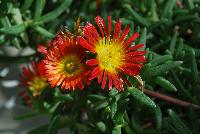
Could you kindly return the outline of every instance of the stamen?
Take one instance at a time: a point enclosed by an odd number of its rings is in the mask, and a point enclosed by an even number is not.
[[[48,85],[45,79],[40,77],[36,77],[30,82],[28,82],[29,88],[35,95],[39,95],[44,88]]]
[[[114,42],[108,41],[107,39],[107,42],[105,37],[101,39],[102,45],[98,45],[96,48],[97,53],[97,57],[100,62],[100,66],[106,70],[109,71],[114,72],[116,71],[115,68],[121,65],[122,61],[123,58],[124,60],[124,55],[122,49],[123,49],[121,45],[117,46],[119,45],[114,45]]]
[[[61,63],[60,65],[61,67],[61,71],[67,75],[68,76],[74,76],[79,72],[81,71],[80,67],[80,63],[78,59],[76,59],[78,58],[72,55],[71,56],[67,56],[63,58]]]

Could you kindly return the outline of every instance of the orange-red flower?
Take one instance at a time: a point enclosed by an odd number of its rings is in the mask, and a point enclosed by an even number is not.
[[[51,87],[60,86],[61,84],[61,88],[63,89],[70,90],[74,90],[78,88],[81,89],[85,88],[84,87],[83,81],[89,84],[90,82],[88,78],[89,71],[84,61],[86,57],[86,52],[84,48],[77,43],[77,36],[70,33],[59,32],[56,38],[53,39],[49,48],[48,48],[46,56],[44,60],[45,64],[46,76],[48,80],[51,85]]]
[[[23,67],[22,77],[20,79],[20,86],[28,87],[28,88],[32,93],[33,96],[37,96],[41,94],[40,93],[48,86],[47,80],[44,75],[45,75],[44,68],[44,62],[41,61],[38,63],[33,62],[32,65],[32,66],[27,67]]]
[[[141,69],[143,65],[142,63],[146,61],[144,55],[146,52],[142,50],[137,50],[145,45],[141,44],[132,46],[132,44],[139,35],[137,32],[132,35],[127,40],[126,38],[130,30],[130,26],[126,26],[121,33],[121,27],[122,23],[118,19],[115,25],[113,34],[111,34],[111,18],[112,17],[108,16],[108,25],[107,27],[103,19],[98,15],[95,20],[100,32],[100,35],[96,27],[89,22],[83,29],[84,37],[80,36],[78,38],[79,43],[85,48],[94,54],[96,54],[96,58],[87,60],[87,65],[94,66],[90,79],[98,78],[98,82],[101,83],[102,89],[104,89],[108,78],[109,80],[108,85],[111,90],[113,83],[118,91],[123,90],[123,82],[129,83],[124,76],[124,74],[131,76],[135,76],[139,74]]]

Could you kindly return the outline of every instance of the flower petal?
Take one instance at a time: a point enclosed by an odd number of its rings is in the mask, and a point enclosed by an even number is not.
[[[112,83],[113,85],[112,81],[112,78],[110,74],[111,73],[108,73],[109,81],[109,90],[113,89],[112,88]]]
[[[107,31],[107,28],[105,23],[103,19],[99,16],[98,15],[95,19],[96,22],[99,28],[102,35],[103,38],[104,36],[104,32],[106,35]]]
[[[89,79],[91,80],[97,77],[99,73],[99,67],[97,67],[99,66],[95,67],[91,73],[91,77]]]
[[[120,43],[124,42],[125,39],[130,31],[130,26],[128,26],[130,25],[126,26],[121,35],[119,39],[119,44],[122,44]]]
[[[112,23],[111,20],[111,16],[108,16],[108,25],[107,36],[110,36],[111,28]]]
[[[128,51],[134,51],[143,47],[144,47],[144,44],[136,44],[138,45],[132,46],[131,47],[126,50]]]
[[[91,44],[98,44],[97,40],[98,41],[99,40],[98,37],[97,37],[91,33],[93,33],[93,30],[91,30],[91,25],[89,24],[85,26],[83,30],[84,34],[84,35],[87,39],[87,41]]]
[[[119,79],[117,75],[116,74],[112,74],[111,76],[114,84],[117,90],[120,91]]]
[[[134,52],[129,52],[127,55],[127,57],[132,57],[140,55],[142,55],[146,54],[146,51],[136,51]]]
[[[80,45],[87,49],[93,53],[95,53],[94,47],[89,43],[88,42],[88,41],[83,38],[84,37],[78,36],[77,39]]]
[[[105,70],[104,72],[104,76],[103,77],[102,84],[101,88],[104,89],[106,84],[107,76],[107,74]]]
[[[135,40],[139,35],[139,33],[135,32],[131,37],[126,40],[124,44],[124,48],[130,47],[129,46],[132,44],[133,40],[134,42]]]
[[[101,83],[104,71],[105,70],[100,70],[100,73],[98,77],[98,83]]]
[[[41,45],[37,45],[37,51],[42,54],[45,55],[47,54],[47,48],[45,46]]]
[[[114,40],[118,39],[121,29],[122,22],[119,20],[118,19],[115,25],[113,38]]]
[[[86,63],[87,65],[92,66],[97,65],[98,64],[98,60],[96,59],[89,59],[91,60],[87,60]]]
[[[139,63],[146,62],[146,60],[145,56],[141,55],[142,56],[136,56],[133,58],[127,58],[127,61],[132,62]]]

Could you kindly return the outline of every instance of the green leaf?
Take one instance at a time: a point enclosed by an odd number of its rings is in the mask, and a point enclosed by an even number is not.
[[[21,6],[21,11],[24,12],[32,5],[33,1],[34,0],[25,0],[25,1],[22,7]]]
[[[175,25],[181,23],[183,24],[185,22],[191,22],[199,18],[198,17],[197,15],[183,15],[185,16],[180,16],[176,17],[174,21],[173,20],[173,25]]]
[[[61,116],[57,115],[53,118],[53,121],[52,119],[48,127],[47,134],[56,134],[58,130],[59,125],[59,121],[60,117]]]
[[[189,10],[185,8],[176,8],[178,9],[174,10],[174,16],[178,16],[187,15],[189,12]]]
[[[5,16],[0,19],[0,20],[4,28],[7,27],[11,27],[11,24],[9,18],[6,16]],[[20,48],[20,46],[19,41],[15,36],[14,39],[11,41],[14,47],[15,46],[16,48]]]
[[[95,106],[97,110],[100,109],[102,109],[106,107],[107,105],[108,107],[108,102],[106,101],[100,101],[96,103],[95,102]]]
[[[102,132],[105,132],[106,130],[106,124],[105,126],[104,122],[101,121],[96,124],[96,125],[98,129]]]
[[[153,67],[149,69],[144,72],[145,78],[146,80],[150,80],[153,76],[154,77],[158,76],[166,72],[167,71],[168,71],[181,65],[182,63],[182,61],[174,61],[176,62],[172,61],[170,61],[166,63],[155,67]]]
[[[173,7],[175,6],[176,2],[176,0],[168,0],[165,7],[164,6],[164,11],[162,13],[162,17],[165,18],[171,18],[172,14]]]
[[[194,134],[198,134],[200,131],[200,127],[198,122],[198,118],[199,119],[197,114],[195,114],[199,112],[197,111],[195,111],[191,106],[188,110],[188,114],[189,112],[188,116],[191,117],[189,119],[191,123],[190,125],[191,125],[190,129],[192,130]]]
[[[52,106],[48,109],[47,109],[49,113],[54,113],[57,109],[59,106],[60,104],[61,106],[62,101],[57,101],[54,105],[50,105]],[[63,100],[64,102],[64,99]]]
[[[97,101],[104,100],[107,98],[101,95],[93,94],[92,94],[87,97],[93,101]]]
[[[157,106],[154,110],[156,119],[156,127],[157,129],[161,129],[162,127],[162,113],[160,108],[158,107]]]
[[[79,131],[85,134],[84,132],[88,132],[90,129],[90,127],[89,126],[82,123],[80,123],[76,122],[75,124],[75,128],[78,128]]]
[[[146,26],[145,29],[144,27],[140,36],[138,44],[144,44],[145,45],[144,49],[146,46],[146,41],[147,35],[147,31]]]
[[[156,22],[151,25],[150,26],[148,30],[151,31],[152,31],[160,27],[161,26],[166,25],[168,23],[168,19],[164,18],[160,19],[160,20]]]
[[[11,44],[17,48],[20,48],[20,44],[18,38],[14,38],[11,42],[13,43]],[[17,60],[18,60],[18,59],[17,58]]]
[[[163,56],[159,56],[155,58],[151,61],[150,60],[151,66],[154,66],[152,67],[165,63],[167,61],[169,61],[173,59],[174,58],[170,55],[165,55]]]
[[[159,76],[158,78],[157,76],[155,80],[156,84],[157,84],[161,86],[168,91],[173,91],[173,92],[177,91],[176,87],[169,81],[168,80],[164,78]]]
[[[184,134],[192,134],[191,130],[183,123],[181,119],[177,116],[175,112],[171,110],[168,111],[170,117],[170,121],[176,129],[177,131],[177,133]]]
[[[119,112],[118,110],[113,119],[114,124],[117,124],[122,126],[126,126],[127,124],[124,119],[124,112],[123,112],[120,110]]]
[[[41,126],[32,130],[26,134],[46,134],[48,127],[48,125],[45,125]]]
[[[8,17],[9,16],[5,16],[0,19],[3,26],[4,27],[10,27],[11,25],[10,21]]]
[[[172,54],[174,53],[175,49],[175,47],[178,35],[178,34],[177,30],[174,34],[170,43],[170,50]]]
[[[133,10],[129,4],[124,4],[124,7],[133,18],[135,21],[147,27],[149,27],[151,23],[145,18],[143,17],[135,11]]]
[[[16,25],[8,27],[4,27],[0,29],[0,32],[7,34],[17,34],[21,33],[25,31],[26,27],[24,24],[20,24]]]
[[[115,115],[117,111],[117,103],[115,99],[112,99],[110,106],[111,112],[111,117],[112,119]]]
[[[175,55],[176,59],[182,59],[184,57],[183,52],[184,51],[183,48],[183,40],[181,37],[178,41],[177,50],[176,48]]]
[[[107,118],[109,117],[109,115],[111,112],[110,106],[106,106],[103,110],[102,115],[103,116]]]
[[[61,101],[69,101],[70,102],[74,100],[74,98],[70,95],[72,94],[61,94],[55,97],[57,98],[57,99]]]
[[[169,44],[170,40],[168,37],[166,40],[164,40],[160,39],[158,43],[154,44],[151,48],[151,51],[159,51],[163,46],[164,45]]]
[[[195,51],[192,49],[189,50],[190,57],[191,61],[190,59],[191,63],[191,69],[194,81],[197,81],[198,79],[198,75],[197,62],[195,58]]]
[[[45,29],[39,26],[34,27],[32,28],[34,29],[41,34],[47,38],[50,39],[54,37],[54,35]]]
[[[113,130],[112,129],[112,134],[121,134],[121,126],[115,126]]]
[[[131,126],[133,129],[139,133],[142,133],[143,131],[143,129],[140,125],[139,119],[140,120],[139,118],[138,120],[139,116],[137,116],[139,114],[136,114],[136,117],[135,116],[134,118],[135,114],[132,113],[131,118]]]
[[[113,97],[117,95],[118,94],[118,90],[117,92],[116,88],[112,88],[109,93],[110,96]]]
[[[36,20],[40,17],[45,6],[46,0],[36,0],[35,10],[34,19]]]
[[[176,85],[176,86],[179,90],[179,91],[182,95],[183,96],[191,100],[196,103],[197,103],[196,99],[192,97],[188,90],[185,89],[183,84],[180,80],[176,74],[172,69],[171,72],[171,73]]]
[[[50,12],[43,16],[42,16],[39,18],[37,23],[43,23],[51,21],[58,17],[59,15],[69,7],[72,2],[72,0],[64,0],[64,2],[60,4],[60,6],[56,9],[54,11]]]
[[[159,21],[159,20],[157,12],[157,6],[155,0],[149,0],[150,4],[150,11],[152,15],[151,15],[150,19],[155,22],[155,21]]]
[[[129,134],[135,134],[133,130],[128,126],[126,126],[125,129],[126,133]]]
[[[153,100],[152,100],[141,91],[138,89],[134,87],[130,87],[129,86],[128,91],[135,99],[148,107],[155,109],[157,107]]]
[[[75,124],[76,122],[76,120],[67,115],[66,116],[62,116],[60,119],[59,124],[59,128],[64,128],[69,127]]]
[[[183,48],[184,50],[193,49],[195,51],[195,55],[196,57],[200,56],[200,49],[197,49],[185,44],[184,43]]]
[[[108,1],[106,0],[102,0],[101,3],[101,11],[100,9],[102,17],[105,17],[103,18],[107,17],[107,9]]]
[[[5,37],[6,36],[2,35],[0,37],[0,44],[3,44],[5,41]]]
[[[21,115],[14,117],[14,120],[22,120],[34,117],[40,114],[41,113],[30,113],[22,115]]]
[[[114,115],[113,119],[112,119],[114,123],[119,125],[126,126],[127,124],[128,121],[129,123],[129,118],[126,112],[126,111],[128,104],[128,103],[130,99],[126,97],[126,99],[124,98],[120,98],[120,99],[117,104],[117,110],[115,115]]]
[[[184,3],[186,3],[186,5],[190,10],[194,9],[194,5],[193,1],[195,0],[184,0]]]
[[[22,24],[23,22],[22,15],[19,8],[12,8],[13,19],[16,23],[17,24]]]

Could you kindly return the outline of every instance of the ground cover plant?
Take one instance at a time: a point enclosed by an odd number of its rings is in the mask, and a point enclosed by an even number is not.
[[[21,89],[19,93],[22,103],[25,107],[29,107],[30,112],[14,117],[15,120],[31,119],[37,116],[47,115],[51,118],[49,124],[44,125],[29,131],[29,134],[55,134],[64,129],[68,133],[86,134],[90,133],[125,134],[152,134],[156,133],[161,134],[175,133],[180,134],[200,134],[200,75],[199,71],[200,55],[200,0],[194,0],[89,0],[26,0],[22,1],[12,0],[4,0],[0,2],[0,43],[1,47],[8,46],[16,47],[20,50],[26,47],[30,47],[34,50],[33,54],[10,57],[0,50],[0,62],[5,63],[26,63],[22,70],[19,80]]]

